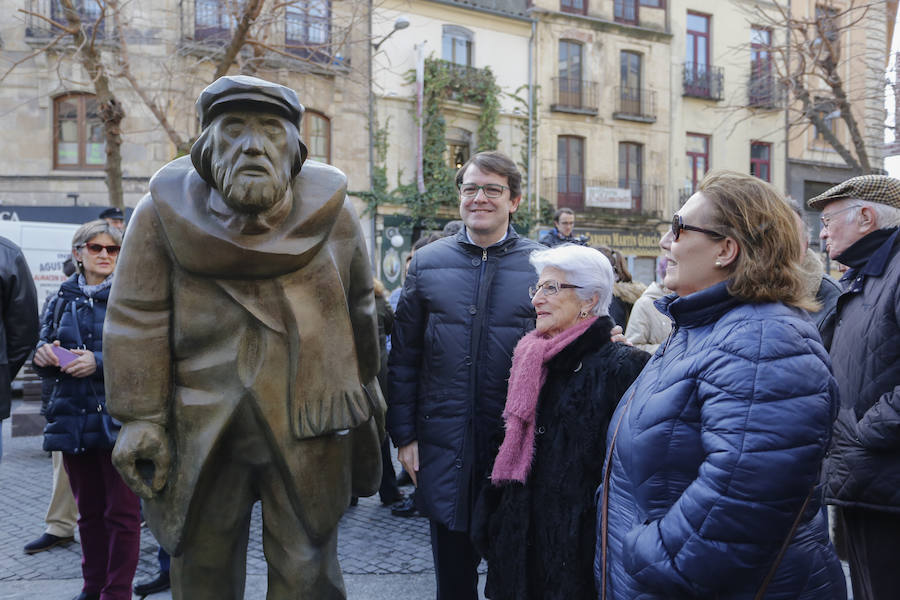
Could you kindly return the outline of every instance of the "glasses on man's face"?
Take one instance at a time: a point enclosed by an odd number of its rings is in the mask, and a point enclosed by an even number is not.
[[[79,249],[84,248],[92,255],[99,255],[105,249],[108,255],[109,256],[117,256],[121,248],[119,245],[103,245],[95,243],[86,243],[75,247]]]
[[[830,223],[835,215],[842,213],[851,209],[860,207],[862,205],[851,205],[828,214],[827,215],[823,213],[820,217],[820,219],[823,228],[828,228]]]
[[[717,232],[710,230],[684,224],[681,215],[675,214],[672,220],[671,231],[676,242],[679,238],[682,230],[687,230],[699,232],[717,238],[724,238],[725,236]]]
[[[545,295],[550,296],[557,294],[562,289],[581,289],[582,286],[559,282],[554,280],[549,280],[529,287],[529,296],[533,299],[542,289]]]
[[[498,184],[487,184],[483,186],[467,183],[459,185],[459,191],[462,197],[469,199],[476,197],[479,190],[482,190],[485,196],[490,199],[495,199],[501,197],[504,191],[510,189],[509,187]]]

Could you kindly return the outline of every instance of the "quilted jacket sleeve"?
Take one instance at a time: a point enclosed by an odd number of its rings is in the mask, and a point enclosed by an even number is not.
[[[417,285],[418,278],[416,257],[414,256],[410,265],[396,312],[392,335],[392,347],[389,357],[389,403],[387,421],[388,430],[395,445],[404,446],[417,440],[416,423],[419,372],[423,348],[424,332],[427,316]]]
[[[759,319],[740,321],[728,331],[714,331],[718,341],[698,352],[692,371],[694,397],[688,406],[698,409],[702,459],[696,477],[661,517],[649,519],[625,535],[625,569],[646,587],[670,593],[676,589],[695,597],[715,597],[718,591],[747,584],[747,578],[759,578],[769,567],[818,475],[822,459],[829,442],[837,391],[823,347],[788,321]]]

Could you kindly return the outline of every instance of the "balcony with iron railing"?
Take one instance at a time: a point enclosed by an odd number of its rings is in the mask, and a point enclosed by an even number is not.
[[[265,53],[265,60],[273,63],[288,60],[293,56],[300,60],[317,65],[333,67],[349,67],[348,29],[335,26],[330,17],[315,16],[285,7],[282,19],[271,21],[272,35],[268,37],[270,46]],[[182,44],[195,53],[206,53],[219,50],[230,42],[239,16],[230,9],[228,4],[217,0],[195,0],[191,2],[181,3]]]
[[[552,79],[553,89],[553,101],[550,107],[550,111],[592,115],[597,115],[599,107],[598,86],[596,82],[577,79],[556,77]]]
[[[59,35],[64,32],[40,16],[62,24],[68,24],[63,8],[59,0],[28,0],[26,3],[27,9],[25,34],[26,40],[42,41]],[[73,0],[73,4],[77,10],[87,37],[93,37],[97,39],[107,39],[111,31],[106,25],[106,19],[100,4],[93,0]]]
[[[660,184],[629,181],[615,181],[587,178],[577,175],[562,175],[543,179],[541,189],[542,197],[555,201],[557,208],[570,208],[577,211],[590,210],[600,210],[623,215],[649,215],[658,216],[659,209],[664,206],[664,186]]]
[[[656,123],[655,90],[623,86],[616,86],[614,90],[615,100],[615,109],[613,118],[648,123]]]
[[[685,62],[683,69],[683,82],[684,88],[683,95],[690,97],[708,99],[719,101],[723,100],[724,74],[722,68],[700,63]]]
[[[767,109],[777,109],[783,106],[785,97],[785,89],[776,79],[772,74],[762,74],[752,73],[747,83],[748,101],[748,107]]]

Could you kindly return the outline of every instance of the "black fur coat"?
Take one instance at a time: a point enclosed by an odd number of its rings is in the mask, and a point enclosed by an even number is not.
[[[610,418],[620,398],[637,376],[649,358],[649,354],[609,340],[613,321],[602,316],[589,329],[549,362],[547,378],[539,396],[534,455],[531,470],[526,484],[505,484],[499,487],[487,486],[477,505],[473,530],[476,544],[488,561],[487,596],[493,600],[586,600],[595,598],[592,567],[595,541],[596,517],[594,493],[601,481],[607,430]]]

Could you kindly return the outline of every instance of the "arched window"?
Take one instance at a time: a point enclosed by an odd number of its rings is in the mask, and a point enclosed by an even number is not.
[[[106,160],[104,131],[99,112],[99,103],[94,95],[81,93],[72,93],[54,98],[54,168],[65,169],[98,169],[104,167]]]
[[[312,110],[307,109],[302,119],[303,127],[302,138],[309,151],[308,158],[314,160],[326,163],[331,163],[330,148],[330,120],[322,113]]]
[[[469,67],[473,66],[473,33],[467,29],[454,25],[443,25],[442,48],[442,56],[443,60],[459,65]]]
[[[448,166],[453,169],[457,170],[470,159],[472,134],[471,132],[462,128],[454,127],[448,127],[445,137],[447,145],[448,155]]]

